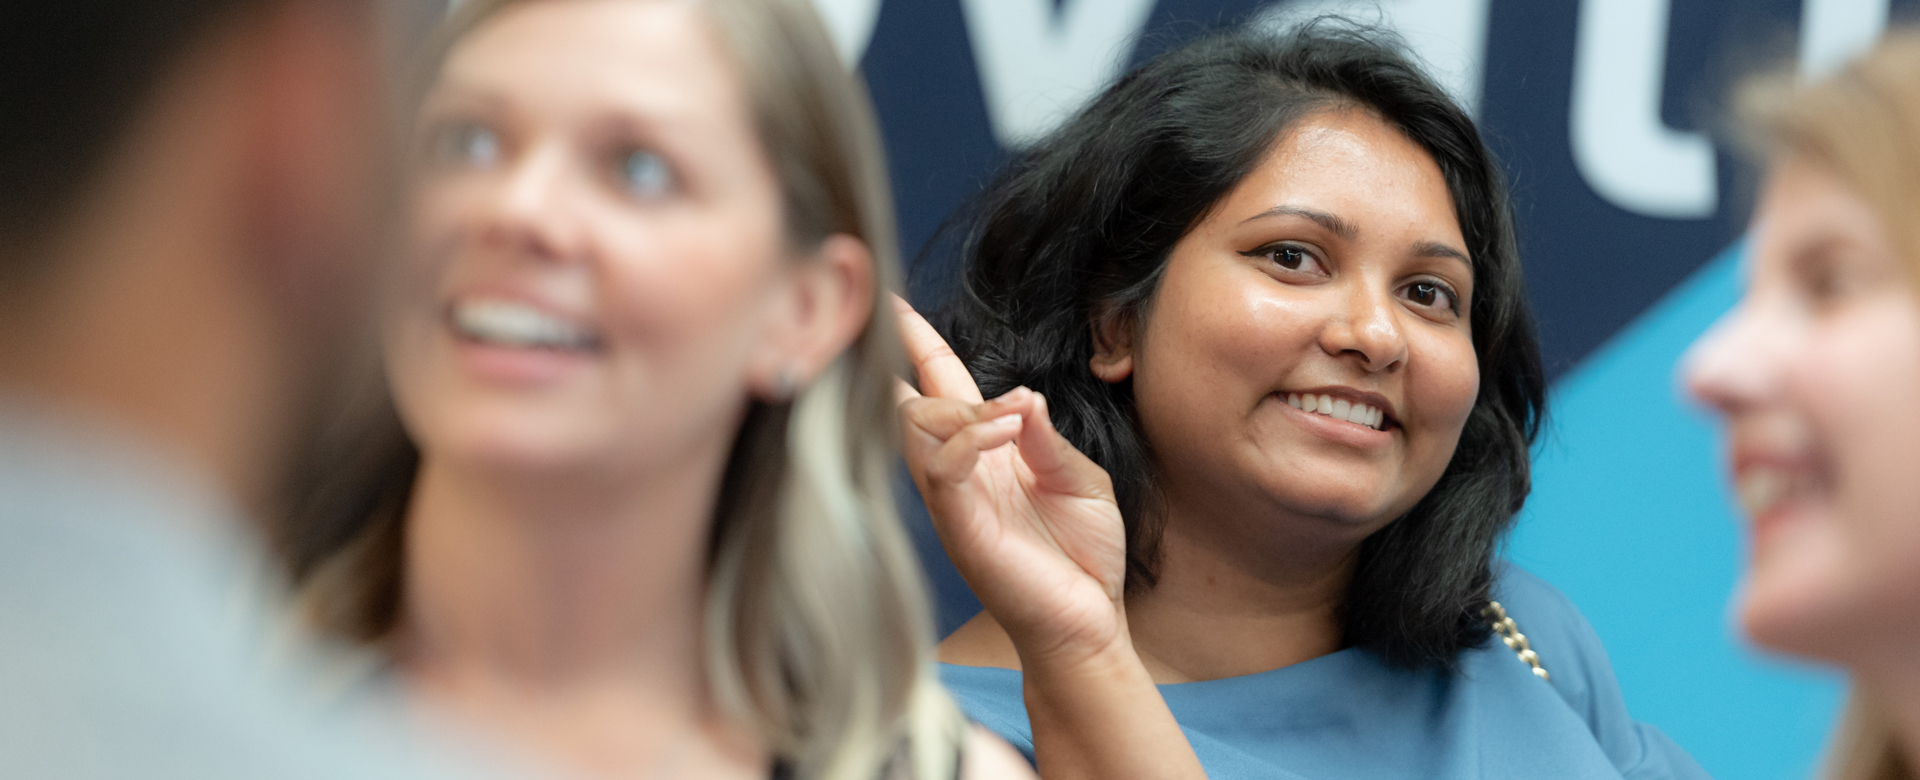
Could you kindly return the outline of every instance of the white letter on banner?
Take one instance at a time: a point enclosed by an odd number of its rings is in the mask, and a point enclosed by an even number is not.
[[[1576,166],[1595,192],[1618,207],[1647,216],[1674,219],[1704,218],[1713,215],[1718,203],[1714,148],[1705,134],[1678,131],[1665,126],[1660,118],[1670,0],[1581,0],[1575,56],[1569,138]]]
[[[1490,0],[1302,0],[1273,4],[1263,11],[1257,23],[1279,30],[1288,29],[1322,15],[1335,14],[1393,30],[1400,35],[1427,70],[1471,115],[1477,116],[1482,88]]]
[[[1890,0],[1803,0],[1801,23],[1799,33],[1798,70],[1803,79],[1819,79],[1838,71],[1853,58],[1869,49],[1880,36],[1887,24]]]
[[[961,3],[993,130],[1001,146],[1018,147],[1038,139],[1082,106],[1118,75],[1153,7],[1153,0],[1066,0],[1057,14],[1052,0],[965,0]]]
[[[875,29],[882,0],[812,0],[814,7],[832,36],[841,58],[852,68],[858,67]]]

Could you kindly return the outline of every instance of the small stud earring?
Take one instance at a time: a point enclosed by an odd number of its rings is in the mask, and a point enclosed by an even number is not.
[[[793,369],[789,365],[778,370],[773,378],[770,394],[773,400],[780,402],[785,402],[792,399],[797,389]]]

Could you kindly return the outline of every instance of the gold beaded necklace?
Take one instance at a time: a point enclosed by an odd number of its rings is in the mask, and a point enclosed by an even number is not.
[[[1479,613],[1508,648],[1514,650],[1519,659],[1529,665],[1533,674],[1543,680],[1550,680],[1549,674],[1542,666],[1536,652],[1532,650],[1526,637],[1518,629],[1514,620],[1508,616],[1500,603],[1496,601],[1491,601]]]

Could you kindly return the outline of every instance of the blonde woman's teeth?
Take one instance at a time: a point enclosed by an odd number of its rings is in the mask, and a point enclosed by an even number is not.
[[[1736,489],[1739,500],[1749,517],[1755,517],[1764,514],[1782,502],[1790,492],[1790,481],[1787,475],[1776,469],[1756,467],[1743,470],[1737,478]]]
[[[595,335],[573,324],[528,305],[515,302],[485,299],[458,302],[452,307],[451,320],[457,333],[474,340],[509,347],[563,349],[591,349],[598,343]]]
[[[1384,411],[1370,405],[1357,403],[1323,394],[1309,394],[1291,393],[1287,395],[1287,403],[1297,409],[1330,417],[1380,430],[1384,422]]]

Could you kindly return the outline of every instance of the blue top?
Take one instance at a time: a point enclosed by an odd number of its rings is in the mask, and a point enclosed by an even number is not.
[[[1263,673],[1216,680],[1158,686],[1211,779],[1276,778],[1322,780],[1484,778],[1708,778],[1704,770],[1663,732],[1629,718],[1618,684],[1597,635],[1569,601],[1554,588],[1514,565],[1497,565],[1494,595],[1530,642],[1551,679],[1543,680],[1497,639],[1462,653],[1457,671],[1410,671],[1390,666],[1377,656],[1354,648]],[[1033,759],[1032,733],[1023,701],[1019,671],[942,664],[942,677],[964,712]]]

